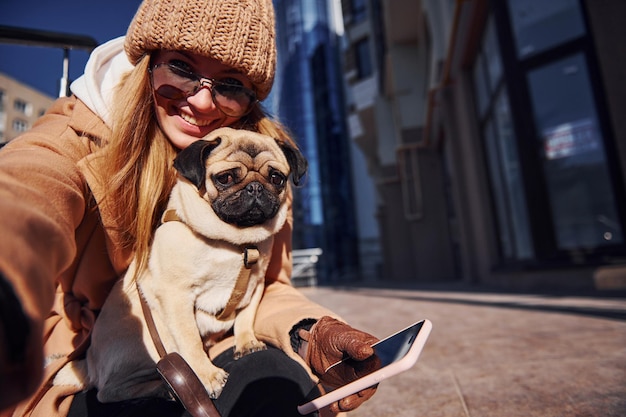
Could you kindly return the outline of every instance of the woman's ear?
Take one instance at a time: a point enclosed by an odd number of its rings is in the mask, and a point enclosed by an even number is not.
[[[173,166],[183,177],[187,179],[199,189],[204,185],[206,178],[206,161],[211,151],[217,147],[222,142],[219,137],[211,141],[201,140],[194,142],[180,152],[174,160]]]

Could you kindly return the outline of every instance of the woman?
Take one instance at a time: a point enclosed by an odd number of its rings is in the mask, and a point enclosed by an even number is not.
[[[50,386],[55,373],[69,361],[82,356],[88,346],[90,329],[113,283],[124,273],[134,255],[142,267],[146,264],[150,242],[175,179],[172,162],[177,152],[218,127],[225,126],[253,130],[290,141],[283,128],[265,115],[257,102],[269,94],[275,71],[274,11],[270,0],[227,1],[213,0],[145,0],[140,6],[125,37],[103,44],[91,56],[83,76],[72,85],[73,96],[58,100],[30,131],[6,146],[0,154],[0,324],[0,410],[0,414],[44,416],[181,415],[184,411],[176,402],[148,399],[120,404],[99,404],[93,392],[77,393],[69,386]],[[255,331],[272,348],[233,362],[228,338],[213,348],[210,355],[231,374],[226,387],[215,403],[223,417],[251,415],[296,416],[295,407],[314,386],[326,367],[346,355],[362,361],[374,353],[369,346],[376,339],[334,318],[332,313],[306,299],[291,286],[291,217],[276,239]],[[332,412],[353,410],[375,392],[372,388],[332,405]]]

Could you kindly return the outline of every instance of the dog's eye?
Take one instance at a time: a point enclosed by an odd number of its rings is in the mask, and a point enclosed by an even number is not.
[[[284,175],[277,171],[273,171],[270,175],[270,180],[272,184],[276,186],[280,186],[284,185],[285,181],[286,180]]]
[[[215,176],[215,179],[219,184],[224,185],[228,185],[232,183],[234,179],[232,173],[228,172],[227,173],[223,173]]]

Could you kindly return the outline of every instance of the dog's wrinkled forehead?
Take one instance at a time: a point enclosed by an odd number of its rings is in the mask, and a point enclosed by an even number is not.
[[[276,142],[269,137],[252,132],[237,132],[237,135],[223,135],[219,136],[220,143],[207,156],[205,163],[207,170],[213,171],[220,168],[215,165],[221,162],[237,162],[246,164],[251,169],[256,169],[270,162],[274,164],[274,168],[283,170],[286,175],[289,171],[289,165],[283,152]]]
[[[251,157],[253,158],[260,154],[264,149],[260,147],[258,143],[252,142],[242,143],[239,147],[240,150],[246,153]]]
[[[270,170],[279,170],[286,176],[290,173],[291,164],[280,145],[273,138],[259,133],[228,128],[219,128],[203,139],[196,141],[180,152],[174,161],[174,166],[182,176],[188,179],[199,188],[212,175],[229,170],[239,169],[241,173],[248,172],[258,172],[269,178]]]
[[[204,138],[194,142],[180,152],[174,160],[174,168],[184,177],[200,188],[206,179],[206,174],[216,173],[220,167],[212,166],[221,162],[237,162],[242,163],[253,170],[280,170],[284,176],[290,175],[294,185],[299,185],[307,170],[308,166],[306,159],[296,146],[290,144],[259,133],[225,127],[217,129]]]

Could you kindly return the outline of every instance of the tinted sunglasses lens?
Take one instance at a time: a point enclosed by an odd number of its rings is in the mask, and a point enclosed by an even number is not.
[[[182,99],[193,93],[198,88],[198,82],[194,80],[180,76],[173,72],[168,65],[161,65],[152,69],[152,77],[153,87],[156,93],[163,97],[170,99]]]
[[[181,99],[186,97],[187,95],[186,93],[178,88],[171,85],[162,85],[158,87],[155,86],[155,92],[159,95],[165,98],[170,99]]]
[[[252,103],[255,101],[255,96],[253,92],[241,86],[217,83],[217,81],[212,87],[213,94],[216,103],[219,107],[226,115],[239,117],[248,113],[251,108]]]

